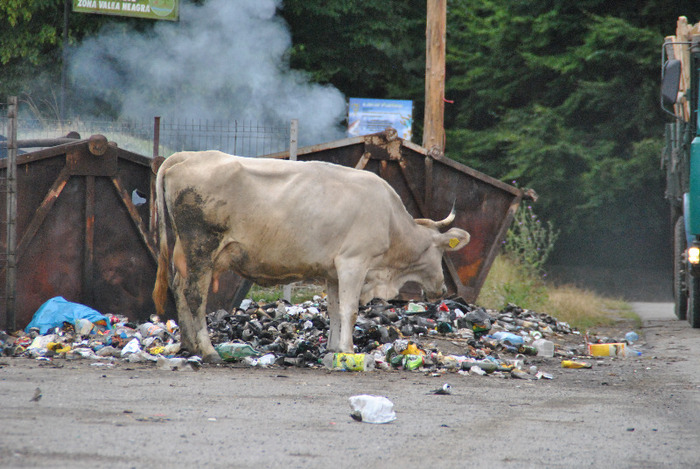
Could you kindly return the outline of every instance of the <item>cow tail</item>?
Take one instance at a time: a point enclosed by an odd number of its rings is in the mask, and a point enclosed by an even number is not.
[[[164,195],[164,176],[167,166],[164,162],[158,170],[156,180],[156,203],[157,217],[159,236],[159,248],[158,265],[155,284],[152,296],[157,314],[162,315],[165,309],[165,304],[167,299],[168,285],[169,256],[166,226],[166,207]]]

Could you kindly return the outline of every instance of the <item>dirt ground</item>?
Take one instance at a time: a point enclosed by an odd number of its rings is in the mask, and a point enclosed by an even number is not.
[[[603,358],[591,360],[593,369],[562,369],[558,358],[530,358],[529,363],[552,375],[553,379],[533,381],[447,373],[439,376],[409,371],[332,372],[321,369],[280,368],[252,368],[240,365],[205,366],[197,372],[158,370],[153,364],[101,364],[86,360],[46,362],[22,358],[0,358],[0,467],[102,468],[183,467],[233,468],[262,467],[378,467],[385,468],[436,467],[610,467],[623,468],[700,467],[700,332],[673,318],[669,304],[636,304],[644,319],[639,346],[643,355],[624,359]],[[352,420],[348,397],[358,394],[384,395],[395,404],[396,421],[378,426]],[[448,396],[431,393],[447,382],[453,391]],[[33,401],[38,386],[42,397]]]

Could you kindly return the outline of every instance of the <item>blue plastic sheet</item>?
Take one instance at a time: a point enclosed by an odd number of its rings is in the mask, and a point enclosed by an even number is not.
[[[34,327],[39,328],[41,335],[46,334],[50,329],[63,326],[64,321],[74,325],[77,319],[86,319],[97,325],[104,325],[107,329],[111,329],[110,322],[108,318],[97,311],[87,306],[81,304],[70,302],[59,296],[51,299],[44,303],[35,313],[31,321],[24,330],[27,332]]]

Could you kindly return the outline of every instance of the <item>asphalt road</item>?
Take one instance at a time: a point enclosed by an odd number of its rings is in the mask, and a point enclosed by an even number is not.
[[[199,467],[215,468],[282,467],[344,468],[349,467],[410,468],[415,467],[619,468],[700,467],[700,332],[673,318],[670,304],[634,303],[644,321],[640,333],[640,357],[592,359],[593,369],[562,369],[557,358],[533,360],[533,364],[552,374],[553,380],[528,381],[448,374],[438,377],[406,371],[351,373],[291,368],[250,368],[242,366],[206,366],[197,372],[161,371],[152,366],[118,362],[111,366],[99,366],[86,360],[64,361],[55,365],[28,359],[0,359],[0,467],[92,468]],[[350,418],[349,396],[366,393],[387,396],[395,405],[397,419],[390,424],[378,425],[357,422]],[[429,392],[449,381],[453,394],[436,395]],[[41,389],[41,398],[34,400],[36,387]]]

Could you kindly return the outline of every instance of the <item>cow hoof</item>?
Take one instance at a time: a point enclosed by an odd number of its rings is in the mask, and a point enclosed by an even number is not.
[[[222,363],[223,361],[219,354],[215,352],[213,353],[207,354],[202,357],[203,362],[207,363],[214,364]]]

